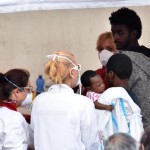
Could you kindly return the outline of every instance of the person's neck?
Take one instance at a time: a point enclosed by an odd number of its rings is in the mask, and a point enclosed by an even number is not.
[[[125,47],[122,49],[127,50],[132,47],[136,47],[140,46],[138,42],[139,41],[131,41],[133,42],[129,42],[131,43],[129,44]]]
[[[113,86],[116,87],[122,87],[126,89],[128,89],[129,88],[128,81],[127,79],[121,80],[123,79],[118,79],[114,84]]]

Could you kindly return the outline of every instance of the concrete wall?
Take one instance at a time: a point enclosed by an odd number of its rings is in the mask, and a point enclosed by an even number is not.
[[[18,13],[4,14],[0,14],[0,72],[4,73],[10,69],[15,68],[25,68],[29,70],[31,74],[31,82],[34,87],[35,81],[39,74],[43,74],[45,64],[47,60],[45,56],[51,53],[56,50],[69,50],[73,52],[77,58],[78,62],[82,65],[82,72],[88,69],[96,69],[101,67],[97,54],[95,49],[97,36],[102,32],[111,30],[108,19],[111,12],[119,8],[101,8],[99,9],[89,9],[67,10],[40,11]],[[141,38],[140,43],[146,46],[150,47],[149,39],[150,29],[149,27],[150,23],[150,6],[145,6],[143,7],[129,7],[136,11],[139,15],[143,23],[143,33]],[[44,77],[47,82],[47,79],[44,75]]]

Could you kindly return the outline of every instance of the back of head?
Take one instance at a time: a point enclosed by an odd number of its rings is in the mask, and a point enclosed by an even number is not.
[[[150,150],[150,126],[146,128],[144,133],[141,139],[141,146],[145,147],[144,148],[144,150]]]
[[[18,88],[15,86],[22,87],[26,87],[29,80],[29,76],[30,76],[29,72],[27,70],[19,69],[12,69],[10,70],[4,74],[2,73],[0,73],[0,100],[8,99],[12,91],[12,90]]]
[[[67,51],[63,51],[59,50],[61,51],[57,51],[52,54],[53,55],[48,55],[49,60],[47,64],[46,65],[45,70],[45,74],[48,75],[52,83],[56,84],[60,84],[64,83],[70,70],[73,66],[73,62],[75,65],[75,61],[76,61],[74,56],[71,52]]]
[[[101,33],[98,37],[96,47],[97,51],[101,52],[103,49],[107,49],[103,47],[104,42],[108,39],[110,43],[110,45],[108,49],[107,47],[108,50],[115,51],[116,50],[116,46],[114,42],[113,36],[111,32],[103,32],[105,33]]]
[[[106,64],[107,73],[111,71],[115,73],[115,75],[116,75],[121,79],[129,79],[131,75],[132,71],[132,64],[131,60],[127,55],[118,53],[119,54],[114,54],[113,57],[112,55],[108,61],[107,66]]]
[[[91,83],[90,79],[98,74],[96,72],[91,70],[88,70],[84,72],[81,77],[81,82],[84,87],[87,88],[91,87]]]
[[[105,150],[137,150],[136,143],[136,142],[130,135],[123,133],[119,133],[115,134],[109,137],[110,138],[106,141],[105,146]]]
[[[114,12],[112,12],[110,18],[109,16],[110,24],[113,25],[125,25],[129,30],[130,31],[136,30],[137,32],[136,38],[139,39],[141,37],[142,29],[142,25],[140,17],[139,17],[135,11],[124,7],[122,8],[121,8]]]

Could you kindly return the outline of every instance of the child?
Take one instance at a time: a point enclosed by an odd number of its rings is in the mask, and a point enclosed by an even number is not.
[[[107,110],[108,110],[112,111],[114,107],[111,105],[104,105],[100,103],[97,101],[99,97],[101,94],[102,93],[103,93],[105,89],[105,85],[101,77],[102,76],[99,76],[96,72],[91,70],[88,70],[84,72],[81,77],[81,82],[84,87],[87,88],[88,92],[87,90],[86,96],[89,98],[93,100],[94,104],[96,109]]]

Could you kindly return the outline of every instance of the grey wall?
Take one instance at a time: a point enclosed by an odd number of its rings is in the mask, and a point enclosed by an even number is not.
[[[45,56],[51,53],[56,50],[69,50],[73,52],[77,58],[78,62],[82,65],[82,72],[88,69],[96,69],[102,67],[98,59],[97,53],[95,49],[97,36],[102,32],[111,30],[110,29],[108,18],[111,12],[119,8],[101,8],[99,9],[89,9],[67,10],[39,11],[18,13],[4,14],[0,14],[0,55],[1,53],[0,62],[0,72],[5,72],[13,68],[25,68],[29,70],[31,74],[31,82],[34,86],[36,78],[39,74],[43,74],[45,64],[47,60]],[[149,29],[150,21],[150,6],[145,6],[143,7],[132,7],[139,15],[143,23],[143,33],[140,42],[144,45],[150,47],[149,39],[150,27]]]

